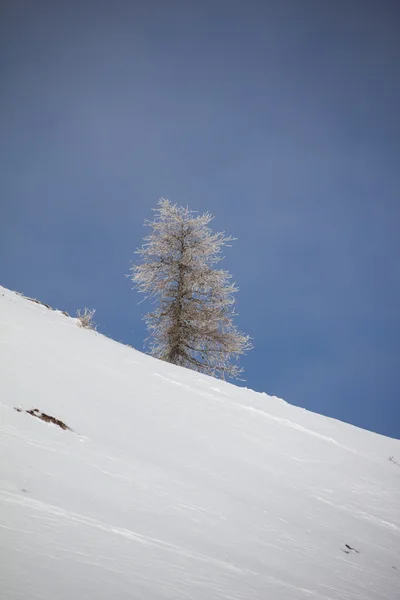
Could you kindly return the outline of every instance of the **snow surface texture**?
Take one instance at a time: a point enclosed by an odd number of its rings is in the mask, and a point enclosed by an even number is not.
[[[92,331],[79,328],[76,320],[0,288],[0,596],[2,600],[171,599],[211,600],[400,599],[400,465],[400,442],[294,407],[277,398],[228,384],[154,359]],[[14,409],[16,405],[26,410],[35,408],[64,422],[73,432]]]

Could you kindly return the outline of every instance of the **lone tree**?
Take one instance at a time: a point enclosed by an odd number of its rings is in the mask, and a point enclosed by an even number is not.
[[[146,243],[135,252],[141,256],[142,264],[131,266],[131,278],[136,288],[158,303],[157,308],[145,316],[150,338],[151,354],[165,361],[224,379],[237,377],[243,370],[232,361],[251,348],[249,337],[238,331],[232,321],[234,314],[234,293],[239,289],[230,282],[231,276],[227,271],[216,269],[215,265],[222,259],[221,253],[222,247],[235,239],[222,233],[213,233],[208,226],[213,217],[208,213],[198,216],[188,209],[171,204],[168,200],[161,198],[155,211],[157,216],[153,222],[146,221],[145,225],[152,228],[151,234],[144,238]]]

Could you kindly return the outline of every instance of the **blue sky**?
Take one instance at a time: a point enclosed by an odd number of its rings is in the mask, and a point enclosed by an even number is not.
[[[1,32],[0,158],[1,162],[0,283],[74,314],[77,308],[94,307],[100,331],[142,350],[146,334],[141,317],[146,308],[125,276],[145,232],[143,225],[160,197],[215,215],[214,227],[238,238],[223,263],[239,286],[237,326],[252,336],[255,348],[242,362],[248,387],[285,398],[289,402],[388,435],[400,437],[399,365],[400,247],[399,159],[400,45],[398,38],[400,11],[396,1],[294,0],[235,1],[107,2],[36,2],[8,0],[2,3]]]

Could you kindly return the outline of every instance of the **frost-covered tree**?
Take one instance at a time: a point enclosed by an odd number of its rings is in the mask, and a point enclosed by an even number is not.
[[[157,304],[155,310],[144,316],[150,333],[150,346],[152,355],[165,361],[224,379],[237,377],[243,370],[235,363],[239,356],[251,348],[249,337],[238,331],[232,321],[234,314],[234,294],[238,289],[231,281],[231,275],[226,271],[215,268],[221,258],[222,247],[235,239],[222,233],[213,233],[208,226],[213,217],[208,213],[197,215],[188,209],[171,204],[167,199],[160,199],[154,221],[144,223],[153,229],[145,239],[145,243],[137,252],[141,257],[141,264],[132,266],[131,277],[137,289],[143,292]]]

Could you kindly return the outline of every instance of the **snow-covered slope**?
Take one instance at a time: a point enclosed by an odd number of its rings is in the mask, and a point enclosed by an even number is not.
[[[281,400],[238,387],[161,362],[92,331],[79,328],[76,321],[0,287],[0,597],[4,600],[170,599],[213,600],[223,599],[276,600],[326,599],[391,600],[400,598],[400,465],[400,442],[293,407]],[[66,423],[73,432],[13,409],[19,406],[23,409],[36,408]]]

